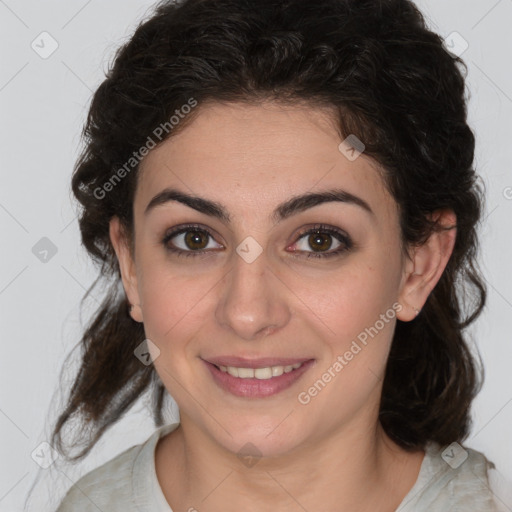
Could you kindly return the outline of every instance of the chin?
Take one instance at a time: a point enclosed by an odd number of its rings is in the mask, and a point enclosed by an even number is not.
[[[229,434],[221,428],[216,428],[212,435],[222,447],[240,457],[248,456],[257,457],[277,457],[288,453],[294,450],[305,441],[304,424],[291,424],[292,421],[297,422],[296,418],[292,420],[293,413],[287,420],[283,421],[284,417],[274,418],[249,418],[245,421],[240,418],[229,421]]]

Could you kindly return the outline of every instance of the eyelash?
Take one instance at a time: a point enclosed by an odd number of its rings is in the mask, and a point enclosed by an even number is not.
[[[311,228],[307,228],[299,233],[295,243],[306,235],[313,234],[329,234],[343,244],[337,249],[331,252],[322,253],[306,252],[307,256],[297,256],[294,254],[295,257],[302,257],[328,258],[340,255],[345,252],[350,251],[353,247],[353,243],[349,236],[338,230],[322,224],[318,224]],[[177,235],[189,232],[193,232],[206,233],[209,237],[214,238],[212,234],[208,230],[196,224],[190,224],[175,229],[165,235],[161,242],[166,250],[180,257],[192,257],[203,256],[207,250],[190,250],[186,251],[169,245],[169,241]]]

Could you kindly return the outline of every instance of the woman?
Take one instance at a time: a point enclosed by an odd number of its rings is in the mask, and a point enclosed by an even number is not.
[[[482,194],[473,168],[474,136],[467,123],[461,59],[446,51],[441,38],[427,29],[422,15],[409,0],[339,0],[303,1],[187,0],[161,3],[116,55],[114,65],[94,96],[84,133],[87,143],[72,180],[74,194],[83,207],[80,222],[83,243],[93,259],[101,264],[101,276],[112,277],[110,293],[83,335],[82,365],[54,431],[54,445],[72,461],[84,457],[108,428],[147,390],[155,391],[154,418],[157,431],[144,443],[130,448],[80,479],[68,492],[57,512],[96,510],[194,511],[269,510],[382,511],[496,510],[484,455],[461,445],[469,433],[470,405],[481,383],[463,331],[480,314],[487,295],[476,261]],[[63,426],[76,420],[93,433],[82,452],[72,457],[61,441]],[[164,424],[165,396],[171,395],[179,406],[180,422]],[[464,312],[460,279],[473,286],[475,309]]]

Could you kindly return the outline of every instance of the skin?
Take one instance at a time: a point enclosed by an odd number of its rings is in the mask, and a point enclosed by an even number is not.
[[[155,453],[156,474],[163,492],[173,511],[225,511],[394,511],[416,481],[425,452],[406,452],[386,436],[378,420],[380,393],[396,319],[411,322],[440,278],[454,246],[456,229],[434,233],[422,247],[411,247],[407,256],[401,252],[397,203],[386,190],[375,162],[364,154],[351,162],[338,148],[341,141],[332,111],[326,108],[269,104],[206,104],[188,126],[150,152],[143,161],[134,201],[135,253],[131,254],[116,216],[110,221],[110,237],[120,264],[122,279],[134,320],[144,323],[146,335],[161,351],[153,363],[164,385],[180,406],[181,425],[159,441]],[[290,388],[267,398],[236,397],[218,388],[200,358],[234,355],[250,358],[270,356],[315,358],[315,364]],[[305,406],[296,397],[315,383],[366,327],[371,326],[396,302],[402,308],[334,378]],[[269,217],[276,206],[295,195],[339,187],[367,201],[375,215],[351,203],[328,202],[303,211],[275,225]],[[232,218],[231,225],[174,201],[157,206],[146,216],[143,209],[158,192],[170,186],[223,204]],[[179,257],[166,251],[161,239],[169,229],[184,223],[197,223],[212,232],[213,238],[205,237],[203,256]],[[355,248],[332,258],[305,257],[322,249],[297,236],[301,228],[311,227],[320,222],[349,234]],[[236,248],[248,235],[254,238],[264,251],[250,264],[236,253]],[[249,468],[236,455],[248,441],[257,447],[262,457]],[[442,225],[455,225],[455,215],[447,210],[432,215]],[[192,252],[180,235],[168,243]],[[336,238],[327,236],[332,251],[341,246]]]

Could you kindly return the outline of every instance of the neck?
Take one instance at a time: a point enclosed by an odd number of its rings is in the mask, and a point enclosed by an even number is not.
[[[256,510],[304,510],[393,512],[416,481],[424,454],[422,450],[412,453],[403,450],[386,435],[378,422],[370,429],[357,425],[322,433],[318,438],[284,455],[272,457],[263,457],[249,465],[242,464],[237,454],[226,450],[193,424],[190,419],[183,415],[179,427],[160,441],[157,446],[155,460],[157,473],[164,495],[174,510],[222,511]]]

